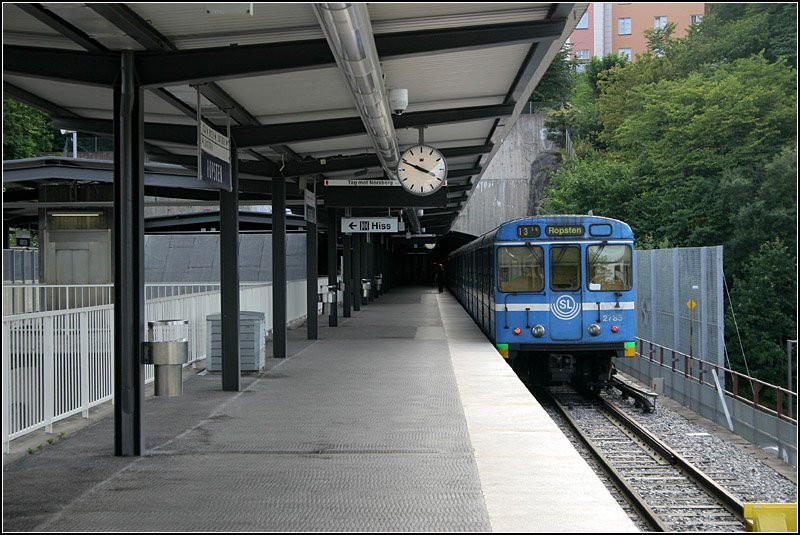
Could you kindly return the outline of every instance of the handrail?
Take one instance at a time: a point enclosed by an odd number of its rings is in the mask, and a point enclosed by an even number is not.
[[[732,390],[724,389],[724,392],[733,398],[761,411],[793,424],[797,426],[797,419],[783,410],[783,404],[784,396],[793,401],[797,407],[797,393],[782,387],[774,385],[734,370],[701,359],[641,338],[637,336],[638,356],[647,359],[663,368],[670,368],[673,373],[682,373],[686,379],[697,382],[702,385],[713,386],[713,382],[709,382],[704,376],[709,373],[717,374],[722,372],[731,376]],[[760,398],[761,388],[774,390],[776,394],[776,402],[775,407],[766,406]],[[739,394],[739,380],[744,380],[753,385],[753,400]],[[683,362],[683,370],[679,370],[679,362]],[[668,362],[665,365],[665,355]],[[647,343],[647,351],[644,350]],[[695,376],[695,367],[697,372]]]

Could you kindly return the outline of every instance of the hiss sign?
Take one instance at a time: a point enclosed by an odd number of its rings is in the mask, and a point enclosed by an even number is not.
[[[345,233],[394,233],[398,232],[398,220],[395,218],[341,218],[341,231]]]
[[[231,172],[229,139],[200,120],[200,147],[199,178],[204,184],[226,190],[231,192]]]

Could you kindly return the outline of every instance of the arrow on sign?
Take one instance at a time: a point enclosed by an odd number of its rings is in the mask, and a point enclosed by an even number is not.
[[[352,222],[348,225],[351,230],[353,230],[358,226],[354,223],[356,222]]]

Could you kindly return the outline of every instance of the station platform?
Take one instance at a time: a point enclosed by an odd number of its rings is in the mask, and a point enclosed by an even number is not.
[[[318,341],[305,340],[305,327],[289,332],[288,359],[269,359],[268,371],[243,378],[241,392],[222,392],[220,375],[199,373],[185,379],[182,398],[145,398],[146,454],[138,458],[113,457],[113,416],[94,418],[91,424],[30,454],[3,457],[3,531],[359,531],[630,532],[638,529],[453,297],[430,288],[396,288],[330,328],[321,317]]]

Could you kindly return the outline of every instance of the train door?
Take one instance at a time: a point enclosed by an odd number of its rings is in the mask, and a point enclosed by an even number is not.
[[[550,336],[552,340],[563,341],[573,341],[580,340],[582,336],[582,289],[581,250],[579,246],[572,245],[551,246],[549,250],[549,264],[551,299],[549,304],[550,308]]]
[[[491,244],[487,250],[488,255],[487,262],[487,295],[488,301],[487,305],[489,318],[488,325],[490,336],[490,338],[495,339],[497,335],[495,331],[496,314],[495,309],[496,294],[495,293],[496,277],[492,275],[497,272],[495,271],[496,253],[496,249]]]

